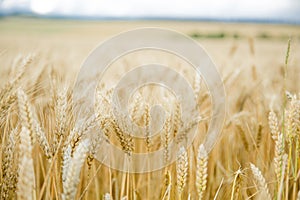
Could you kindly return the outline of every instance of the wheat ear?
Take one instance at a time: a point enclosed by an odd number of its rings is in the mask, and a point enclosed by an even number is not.
[[[289,108],[287,112],[287,130],[286,128],[288,135],[289,139],[291,140],[295,139],[295,136],[296,138],[298,134],[297,134],[299,130],[298,129],[300,122],[299,124],[300,114],[300,102],[295,98],[297,97],[293,96],[292,100],[291,100]]]
[[[9,139],[6,146],[5,147],[3,152],[2,165],[2,175],[3,179],[2,180],[1,190],[1,195],[2,199],[14,199],[10,196],[9,191],[10,191],[14,192],[17,179],[17,173],[15,169],[14,171],[14,160],[16,160],[16,156],[15,153],[17,149],[17,143],[18,145],[17,136],[19,131],[17,127],[9,134]]]
[[[151,144],[150,129],[150,109],[148,104],[146,104],[144,108],[144,115],[143,119],[144,117],[145,133],[146,138],[145,136],[145,138],[147,150],[147,152],[150,152]]]
[[[26,199],[30,200],[32,199],[36,199],[35,186],[35,178],[33,161],[32,156],[32,146],[30,136],[30,132],[26,127],[22,127],[22,129],[20,135],[21,142],[20,147],[20,151],[22,155],[21,154],[19,165],[19,178],[17,186],[17,193],[18,199]]]
[[[283,135],[281,133],[278,135],[278,139],[275,142],[275,154],[274,161],[275,171],[278,183],[280,182],[281,178],[283,162],[284,148],[283,139]]]
[[[164,125],[164,129],[163,133],[164,133],[162,136],[163,145],[164,149],[164,162],[167,163],[168,163],[168,162],[170,158],[169,147],[170,140],[171,138],[170,139],[171,125],[171,118],[170,116],[166,118],[166,121]]]
[[[179,100],[175,100],[174,105],[174,114],[172,115],[173,117],[172,123],[173,125],[173,137],[176,138],[178,133],[179,133],[179,129],[180,129],[182,125],[181,114],[181,105]]]
[[[134,143],[133,138],[128,132],[126,127],[124,127],[125,129],[124,131],[123,130],[120,126],[117,120],[115,119],[113,119],[113,123],[114,131],[122,147],[122,150],[129,155],[134,151]],[[127,133],[124,132],[125,131],[127,131]]]
[[[198,200],[203,199],[204,193],[206,189],[207,179],[208,174],[207,171],[208,159],[208,155],[205,149],[204,145],[201,144],[199,147],[197,157],[197,162],[196,181],[196,186],[199,198],[200,199]]]
[[[3,119],[4,121],[4,117],[7,116],[6,113],[10,107],[16,100],[15,89],[19,84],[18,84],[23,76],[25,72],[26,67],[30,64],[32,60],[32,56],[29,56],[24,58],[21,66],[19,71],[18,71],[16,75],[14,75],[4,87],[0,91],[0,124]]]
[[[269,119],[269,125],[271,132],[272,139],[275,141],[278,140],[278,135],[280,134],[278,122],[278,119],[275,113],[276,112],[270,111],[268,119]]]
[[[50,146],[44,132],[41,127],[33,111],[32,105],[30,104],[27,96],[23,90],[19,89],[17,94],[18,98],[19,111],[22,125],[27,128],[30,132],[30,134],[32,145],[35,143],[36,139],[37,139],[45,155],[48,159],[52,157],[52,153],[50,147]]]
[[[79,124],[72,130],[67,139],[65,142],[65,145],[71,145],[72,149],[71,155],[73,155],[74,152],[80,141],[83,136],[87,134],[90,129],[95,126],[98,121],[100,117],[100,113],[96,113],[96,114],[92,116],[83,124],[82,123],[80,127]]]
[[[55,117],[56,123],[55,132],[57,139],[58,142],[62,136],[65,135],[66,130],[67,116],[67,110],[68,104],[67,95],[67,91],[65,88],[60,92],[58,92],[58,93],[56,101],[55,111],[56,119]]]
[[[254,164],[250,163],[250,167],[254,176],[254,177],[258,184],[260,190],[264,195],[267,200],[271,200],[272,198],[269,192],[269,191],[266,181],[261,172]]]
[[[89,140],[82,140],[84,141],[80,142],[74,153],[73,157],[69,160],[69,163],[67,169],[65,170],[66,174],[67,172],[65,180],[63,182],[63,190],[62,199],[67,200],[69,200],[74,199],[77,191],[77,187],[80,180],[80,173],[88,152],[89,150]]]
[[[22,126],[29,130],[32,145],[35,143],[36,139],[35,135],[34,134],[35,129],[34,125],[35,123],[33,118],[33,114],[29,104],[28,98],[24,91],[20,89],[17,92],[18,103],[19,113],[19,117],[21,121]]]
[[[177,187],[179,199],[181,199],[182,194],[185,186],[186,185],[188,169],[188,155],[186,149],[183,147],[182,146],[179,150],[178,155],[178,159],[176,163],[177,177]]]
[[[87,157],[87,161],[88,169],[91,169],[92,163],[98,150],[103,138],[101,134],[95,134],[91,139],[91,147],[89,148],[89,152]]]
[[[202,80],[201,77],[197,71],[195,74],[195,75],[193,83],[194,95],[195,93],[196,100],[198,100],[200,95],[201,88],[201,84]]]

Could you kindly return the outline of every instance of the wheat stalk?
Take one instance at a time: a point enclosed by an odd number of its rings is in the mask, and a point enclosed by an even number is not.
[[[172,181],[172,179],[170,171],[166,171],[168,172],[165,175],[165,185],[166,189],[163,195],[162,200],[169,200],[171,195]]]
[[[234,181],[233,182],[232,189],[231,200],[237,199],[238,200],[240,195],[241,180],[242,180],[241,178],[242,174],[242,170],[240,169],[238,169],[235,173]]]

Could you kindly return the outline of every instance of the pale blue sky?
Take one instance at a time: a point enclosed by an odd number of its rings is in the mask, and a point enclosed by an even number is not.
[[[96,17],[168,17],[191,18],[209,18],[240,19],[247,18],[271,20],[296,21],[300,22],[300,0],[153,0],[149,1],[137,0],[2,0],[2,3],[0,7],[2,13],[6,13],[18,11],[29,11],[41,15],[79,16]]]

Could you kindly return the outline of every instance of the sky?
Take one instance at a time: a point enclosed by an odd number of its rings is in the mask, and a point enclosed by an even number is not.
[[[39,15],[50,16],[62,16],[66,17],[70,16],[85,17],[124,17],[128,18],[149,17],[176,18],[206,18],[231,19],[258,19],[275,21],[277,20],[295,22],[300,22],[300,0],[152,0],[148,1],[144,0],[0,0],[0,12],[3,14],[29,12]]]

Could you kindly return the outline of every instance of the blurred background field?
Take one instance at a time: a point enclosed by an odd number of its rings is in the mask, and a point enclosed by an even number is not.
[[[282,65],[284,61],[283,57],[287,40],[292,37],[293,52],[290,65],[296,65],[299,50],[300,30],[299,26],[275,24],[233,23],[178,21],[153,21],[149,20],[143,21],[134,20],[128,21],[119,21],[115,20],[111,21],[90,21],[86,20],[80,21],[73,20],[45,19],[9,17],[0,20],[1,29],[0,34],[0,47],[6,58],[3,62],[7,61],[19,53],[32,52],[46,54],[51,57],[48,64],[60,63],[62,65],[78,69],[88,54],[102,42],[111,37],[122,32],[136,28],[147,27],[160,27],[174,30],[190,36],[201,44],[220,68],[229,67],[242,67],[246,65],[256,65],[259,67],[270,67],[276,65]]]
[[[8,66],[9,64],[17,54],[35,53],[47,61],[42,64],[62,69],[66,69],[70,72],[78,71],[81,65],[90,52],[102,42],[119,33],[136,28],[147,27],[160,27],[174,30],[189,36],[205,48],[221,72],[224,71],[223,76],[225,76],[226,72],[237,70],[246,71],[255,66],[258,72],[262,71],[269,70],[276,74],[282,74],[282,69],[284,65],[284,57],[286,44],[288,39],[292,38],[292,52],[289,65],[292,69],[299,65],[300,39],[300,27],[295,25],[273,24],[237,23],[204,22],[186,21],[174,21],[128,20],[122,21],[114,20],[110,21],[45,19],[9,17],[0,20],[1,29],[0,34],[0,48],[3,55],[2,62],[4,66]],[[291,73],[289,79],[293,82],[297,80],[297,74]],[[264,78],[262,73],[262,82],[268,82],[270,74],[266,74]],[[275,68],[279,70],[272,70]]]

